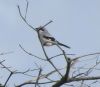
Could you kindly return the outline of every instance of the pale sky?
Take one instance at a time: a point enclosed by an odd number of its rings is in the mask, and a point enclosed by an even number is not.
[[[72,48],[70,50],[65,48],[62,49],[65,49],[67,53],[72,53],[77,55],[78,56],[79,55],[96,52],[100,52],[100,23],[100,0],[28,0],[29,2],[29,7],[27,17],[28,22],[32,25],[32,26],[37,27],[46,23],[50,20],[53,20],[53,23],[52,23],[46,27],[49,32],[58,40],[63,43],[68,45]],[[29,67],[33,67],[34,66],[34,62],[37,63],[41,63],[38,65],[45,66],[45,64],[43,62],[37,61],[37,59],[26,54],[19,48],[18,44],[20,44],[28,51],[32,53],[41,57],[44,57],[43,54],[40,44],[37,37],[37,34],[28,27],[23,21],[20,17],[18,12],[17,5],[19,4],[21,8],[22,13],[24,16],[26,3],[25,0],[0,0],[0,48],[1,49],[0,52],[3,52],[14,51],[14,53],[3,56],[1,56],[1,60],[6,59],[5,64],[12,67],[12,69],[25,70]],[[48,55],[52,56],[57,54],[60,52],[55,46],[53,47],[46,48]],[[55,63],[59,65],[59,60]]]

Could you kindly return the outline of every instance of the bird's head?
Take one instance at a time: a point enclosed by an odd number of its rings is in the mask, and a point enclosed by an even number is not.
[[[44,32],[45,30],[45,28],[41,26],[37,28],[36,28],[38,32]]]

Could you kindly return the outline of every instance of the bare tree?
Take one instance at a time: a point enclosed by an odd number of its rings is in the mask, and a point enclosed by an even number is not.
[[[22,75],[31,77],[34,78],[24,82],[22,82],[19,84],[14,84],[15,87],[23,87],[27,85],[30,85],[30,87],[47,87],[49,85],[50,85],[49,87],[59,87],[63,86],[68,87],[92,87],[92,85],[99,83],[100,79],[100,75],[96,75],[96,73],[100,71],[100,68],[97,67],[100,65],[100,61],[99,58],[100,52],[92,53],[80,56],[75,57],[73,57],[68,56],[73,54],[67,54],[62,48],[57,45],[58,49],[59,47],[62,53],[59,54],[51,57],[49,57],[46,51],[44,46],[42,45],[40,37],[38,31],[31,25],[27,22],[27,14],[28,10],[29,2],[26,0],[27,4],[26,7],[25,16],[23,16],[21,12],[19,4],[17,7],[18,7],[19,14],[22,19],[30,28],[30,29],[34,30],[37,34],[38,39],[41,44],[42,49],[45,56],[45,58],[42,58],[33,54],[33,53],[28,52],[20,43],[19,46],[26,54],[27,54],[36,58],[40,61],[42,61],[48,63],[49,66],[52,66],[53,70],[52,69],[48,72],[46,72],[44,71],[44,67],[42,67],[38,64],[36,64],[37,68],[29,69],[25,71],[21,72],[17,70],[11,70],[10,67],[8,67],[3,64],[5,60],[0,61],[1,68],[2,68],[8,71],[9,73],[9,75],[6,80],[4,84],[2,84],[1,82],[0,87],[7,87],[7,82],[8,84],[13,75],[23,74]],[[59,68],[55,65],[54,61],[58,60],[57,57],[60,57],[65,59],[66,65],[63,66],[63,68]],[[41,27],[45,27],[52,22],[51,20],[44,25]],[[30,72],[34,73],[35,72],[38,74],[34,76],[34,74],[30,74]],[[91,63],[92,61],[96,61],[92,63]],[[54,79],[55,77],[57,78],[56,80]],[[3,53],[0,54],[3,55]],[[62,72],[63,70],[63,74]]]

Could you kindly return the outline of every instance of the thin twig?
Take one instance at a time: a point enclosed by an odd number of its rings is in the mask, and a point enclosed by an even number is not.
[[[36,31],[36,28],[35,28],[29,24],[23,16],[22,16],[19,5],[17,6],[20,16],[25,23],[32,29]]]
[[[6,81],[4,85],[4,87],[6,87],[6,85],[13,74],[13,72],[10,72],[10,74]]]
[[[26,0],[27,4],[26,7],[25,18],[26,19],[28,8],[29,4],[30,3]]]
[[[10,72],[10,74],[7,79],[5,83],[4,82],[4,87],[5,87],[7,83],[13,74],[13,72],[7,67],[2,63],[6,60],[4,60],[0,62],[0,65],[4,66],[2,67],[4,68]]]
[[[14,52],[12,51],[8,52],[0,53],[0,55],[4,55],[9,54]]]
[[[100,65],[100,60],[99,62],[95,64],[95,65],[88,69],[90,70],[86,71],[86,75],[90,74],[99,63]]]
[[[2,65],[2,61],[1,60],[0,65],[4,66],[2,67],[4,68],[10,72],[12,72],[10,69],[3,64]],[[4,61],[5,61],[5,60],[4,59]]]
[[[73,58],[73,60],[79,59],[85,57],[95,55],[100,55],[100,52],[96,52],[98,53],[92,53],[80,56]]]
[[[64,55],[63,54],[59,54],[54,56],[49,58],[50,60],[57,57]],[[74,54],[64,54],[66,55],[76,55]]]
[[[36,82],[35,87],[36,87],[37,84],[38,86],[38,81],[39,81],[42,70],[41,68],[40,68],[38,76]]]
[[[42,26],[43,28],[47,26],[49,24],[53,22],[51,19],[49,22]]]
[[[44,59],[32,54],[33,53],[30,53],[27,51],[19,44],[19,46],[23,51],[29,55],[34,56],[34,57],[39,59],[41,60],[48,61]]]
[[[25,82],[21,84],[16,86],[17,87],[21,87],[25,85],[32,84],[36,84],[36,82],[27,81],[29,82]],[[37,84],[44,84],[57,82],[58,81],[50,81],[46,82],[40,82]]]
[[[89,76],[91,77],[84,77],[72,78],[69,79],[68,82],[80,81],[87,80],[95,80],[100,79],[100,76],[93,76],[95,77]]]

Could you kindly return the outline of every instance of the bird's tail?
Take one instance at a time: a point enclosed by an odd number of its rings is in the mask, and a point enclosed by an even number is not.
[[[70,49],[70,47],[59,42],[57,43],[60,45],[66,47]]]

